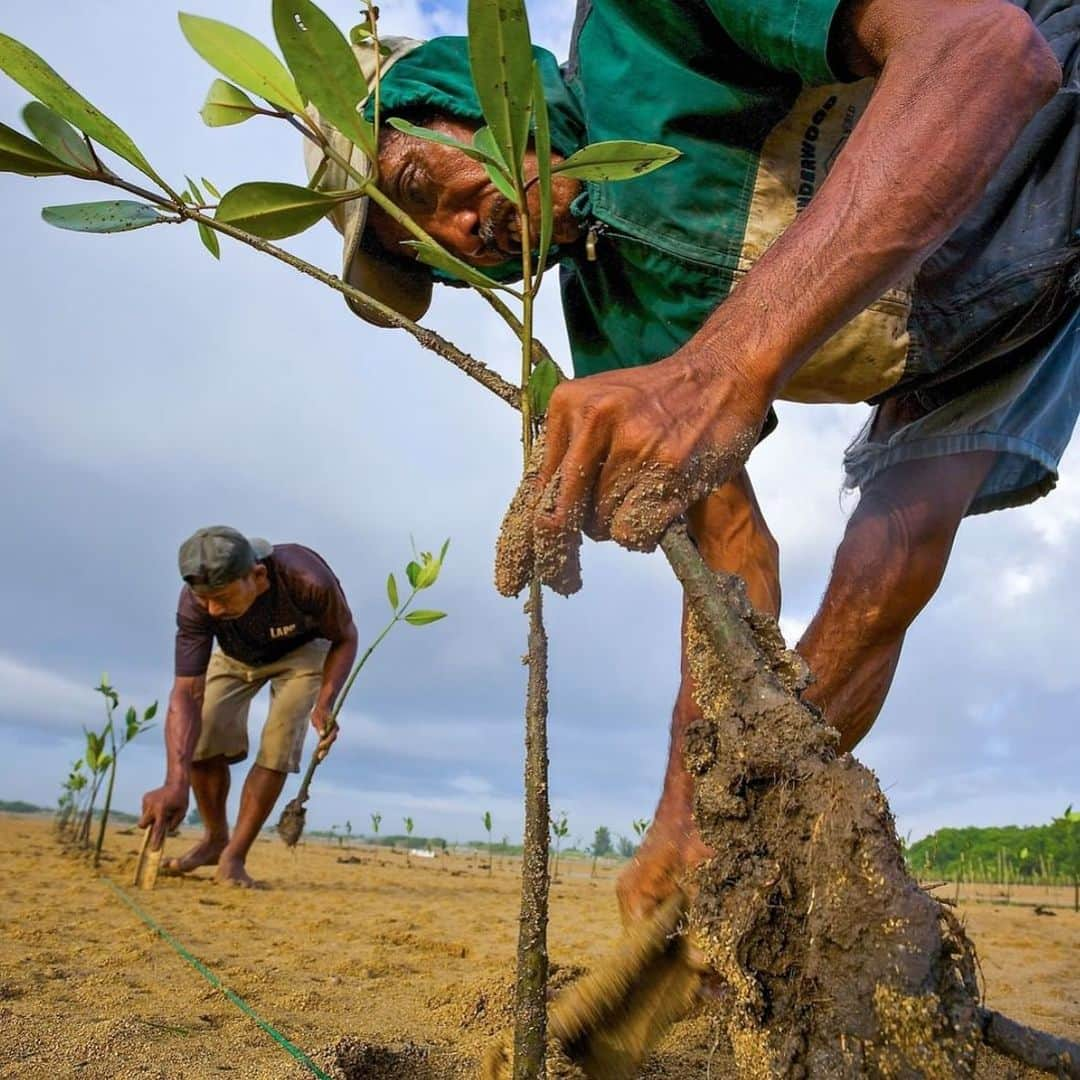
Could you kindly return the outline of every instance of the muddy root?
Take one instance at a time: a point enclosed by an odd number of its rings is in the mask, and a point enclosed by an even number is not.
[[[276,826],[277,832],[286,845],[291,848],[296,846],[302,835],[306,819],[306,809],[298,798],[293,798],[284,808]]]
[[[959,924],[907,874],[890,810],[873,774],[848,755],[836,755],[836,732],[796,696],[806,679],[799,659],[786,651],[774,623],[752,611],[737,580],[722,585],[751,629],[754,648],[733,659],[731,642],[721,664],[700,620],[692,614],[688,629],[689,660],[703,717],[688,731],[685,757],[695,781],[695,816],[703,838],[716,854],[694,874],[695,899],[690,914],[691,936],[720,980],[713,1006],[730,1045],[738,1075],[753,1080],[784,1077],[880,1077],[944,1080],[973,1076],[980,1032],[974,950]]]

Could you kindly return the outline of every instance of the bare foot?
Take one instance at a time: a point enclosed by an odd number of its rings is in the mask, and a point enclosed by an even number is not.
[[[266,888],[265,884],[255,881],[246,871],[243,860],[230,856],[222,855],[219,861],[216,876],[216,882],[244,888]]]
[[[649,917],[667,899],[682,887],[684,876],[712,854],[700,837],[691,815],[687,814],[658,816],[650,828],[643,843],[631,863],[620,875],[616,887],[621,916],[625,926]]]
[[[205,837],[182,856],[170,858],[164,861],[162,869],[165,873],[176,875],[187,873],[199,867],[217,865],[221,854],[227,844],[227,838],[221,839]]]

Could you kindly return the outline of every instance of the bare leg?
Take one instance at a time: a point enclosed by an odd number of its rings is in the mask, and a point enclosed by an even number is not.
[[[797,647],[816,678],[804,697],[819,707],[841,734],[841,750],[850,750],[865,736],[878,716],[892,682],[907,629],[935,593],[942,578],[960,522],[995,460],[994,453],[978,452],[900,464],[880,475],[864,494],[846,529],[821,606]]]
[[[850,750],[873,725],[891,685],[906,631],[937,589],[943,575],[960,521],[992,466],[994,454],[973,453],[900,464],[882,474],[867,489],[847,526],[820,609],[797,647],[816,678],[806,695],[841,732],[841,749]],[[708,855],[691,820],[692,781],[682,763],[682,734],[698,714],[684,660],[683,679],[674,713],[671,746],[665,783],[652,828],[633,865],[621,876],[617,889],[624,920],[642,917],[672,891],[680,875]],[[760,609],[778,614],[779,598],[773,542],[754,500],[747,477],[741,476],[695,509],[690,521],[703,556],[711,567],[743,575],[751,601]]]
[[[625,922],[643,916],[670,894],[685,869],[707,857],[709,850],[700,840],[692,818],[693,782],[683,763],[683,737],[689,725],[700,716],[683,653],[682,680],[673,713],[669,754],[663,791],[646,839],[630,866],[620,876],[616,890]],[[760,511],[746,472],[742,470],[734,479],[692,509],[689,515],[689,525],[705,561],[714,569],[739,574],[747,584],[749,598],[756,607],[777,616],[780,602],[778,550]]]
[[[256,883],[246,872],[245,861],[251,846],[271,813],[284,785],[286,773],[272,770],[256,764],[251,768],[243,788],[237,822],[231,838],[220,855],[217,876],[218,880],[248,887],[253,887]]]
[[[192,763],[191,786],[204,827],[204,834],[200,841],[180,857],[166,860],[167,871],[174,873],[185,873],[201,866],[217,864],[220,856],[229,839],[229,830],[227,818],[227,801],[230,788],[230,768],[223,755]]]

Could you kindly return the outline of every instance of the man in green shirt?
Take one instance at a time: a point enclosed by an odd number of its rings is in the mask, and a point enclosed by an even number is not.
[[[544,463],[520,495],[533,508],[533,543],[548,584],[565,593],[577,588],[580,533],[649,551],[672,520],[685,513],[706,561],[745,578],[754,605],[779,612],[778,554],[743,466],[770,423],[773,401],[875,402],[873,420],[845,457],[848,484],[861,490],[820,609],[797,646],[816,678],[805,697],[824,710],[848,751],[867,733],[883,705],[908,627],[936,590],[963,516],[1029,501],[1050,490],[1080,402],[1077,336],[1076,103],[1077,3],[1070,0],[661,0],[581,0],[568,65],[537,49],[557,158],[599,139],[637,139],[675,146],[683,156],[663,169],[622,184],[558,182],[554,191],[556,258],[577,379],[558,386],[549,406]],[[454,254],[495,272],[515,259],[519,241],[513,211],[478,164],[451,148],[387,131],[380,140],[380,183],[417,222]],[[391,38],[381,93],[383,116],[399,115],[467,141],[482,121],[462,39],[438,38],[426,44]],[[706,854],[693,822],[681,737],[698,712],[684,670],[663,794],[640,857],[619,883],[624,915],[638,917],[670,891],[678,874]],[[437,274],[411,260],[401,227],[359,199],[335,222],[345,235],[345,280],[414,319],[425,313]],[[524,585],[533,552],[498,581],[508,594]],[[322,183],[337,190],[349,182],[330,167]]]

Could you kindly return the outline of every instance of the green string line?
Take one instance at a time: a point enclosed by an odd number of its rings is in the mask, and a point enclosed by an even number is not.
[[[108,877],[103,875],[102,879],[143,922],[213,986],[260,1027],[283,1049],[320,1080],[333,1080],[330,1076],[319,1068],[303,1051],[269,1023],[260,1017],[248,1003],[233,991],[225,986],[218,977],[130,898],[125,891]]]

